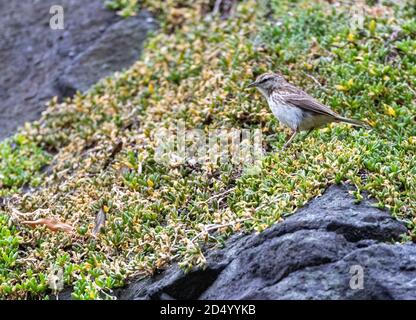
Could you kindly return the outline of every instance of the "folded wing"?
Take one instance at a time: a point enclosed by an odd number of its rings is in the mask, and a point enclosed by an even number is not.
[[[309,111],[324,115],[332,116],[338,119],[339,115],[328,107],[324,105],[315,99],[305,93],[306,94],[293,94],[283,95],[282,98],[284,101],[288,103],[298,107],[306,111]]]

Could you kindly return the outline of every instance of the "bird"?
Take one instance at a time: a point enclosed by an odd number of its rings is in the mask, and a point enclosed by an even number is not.
[[[267,72],[258,76],[255,81],[249,84],[247,88],[257,88],[266,99],[269,106],[273,114],[279,121],[283,125],[291,129],[292,133],[290,137],[285,143],[281,149],[287,148],[293,141],[299,132],[303,131],[307,131],[305,138],[315,129],[322,127],[333,122],[341,122],[348,123],[354,126],[363,127],[367,129],[372,129],[369,125],[362,121],[344,117],[337,113],[327,106],[317,100],[298,87],[288,82],[283,75],[277,72]]]

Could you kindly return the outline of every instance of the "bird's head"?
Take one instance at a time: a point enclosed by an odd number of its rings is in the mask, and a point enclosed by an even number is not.
[[[261,91],[265,95],[269,92],[276,88],[280,88],[278,87],[287,81],[284,78],[281,74],[277,73],[267,72],[269,73],[264,73],[257,77],[255,81],[248,85],[248,88],[252,88],[255,87]]]

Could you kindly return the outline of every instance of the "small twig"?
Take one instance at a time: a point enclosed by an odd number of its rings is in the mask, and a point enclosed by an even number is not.
[[[27,217],[35,216],[34,217],[33,219],[37,219],[40,215],[46,212],[46,213],[50,213],[48,209],[38,209],[32,212],[27,212],[25,213],[21,212],[15,208],[11,207],[10,210],[11,217],[18,221],[19,221],[24,218],[27,219]]]
[[[219,48],[214,49],[207,57],[206,55],[206,61],[210,61],[221,52],[221,49]]]
[[[226,227],[232,226],[238,223],[244,222],[245,221],[253,219],[251,218],[245,218],[236,221],[224,224],[215,225],[207,228],[202,231],[199,233],[193,238],[192,238],[191,242],[193,242],[197,239],[202,235],[204,234],[208,234],[211,231],[216,230],[221,228]]]
[[[255,212],[257,212],[267,206],[277,201],[284,196],[282,195],[284,194],[281,194],[277,195],[268,200],[269,201],[264,202],[257,207],[255,208]]]
[[[110,154],[106,160],[103,166],[103,169],[106,169],[109,165],[114,159],[117,154],[122,150],[123,144],[122,140],[120,140],[114,145],[113,146]]]
[[[232,187],[234,188],[231,188],[223,192],[212,196],[208,199],[200,203],[202,204],[207,203],[216,198],[221,197],[228,194],[236,189],[236,187]]]
[[[20,264],[29,263],[27,262],[32,262],[34,263],[38,261],[38,259],[32,258],[18,258],[20,259],[16,259],[16,262]]]
[[[406,85],[412,93],[416,96],[416,92],[406,81],[405,83]]]
[[[322,88],[324,88],[324,87],[316,78],[309,74],[303,71],[301,72],[306,75],[306,76],[312,80],[318,85]]]
[[[113,296],[107,293],[102,289],[104,288],[102,288],[95,283],[95,281],[92,281],[92,283],[97,290],[98,291],[105,295],[105,296],[111,300],[114,300],[115,298],[115,296]],[[110,293],[113,293],[113,290],[109,288],[106,289],[110,291]]]

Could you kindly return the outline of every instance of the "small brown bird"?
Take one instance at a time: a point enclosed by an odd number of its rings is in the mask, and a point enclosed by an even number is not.
[[[265,97],[272,112],[279,122],[291,129],[294,132],[284,145],[283,149],[289,146],[293,140],[300,131],[308,131],[307,135],[314,129],[325,125],[332,122],[343,122],[362,127],[369,128],[371,127],[362,121],[346,118],[341,116],[300,89],[286,81],[283,76],[277,73],[264,73],[257,78],[255,82],[251,83],[248,87],[256,87]]]

